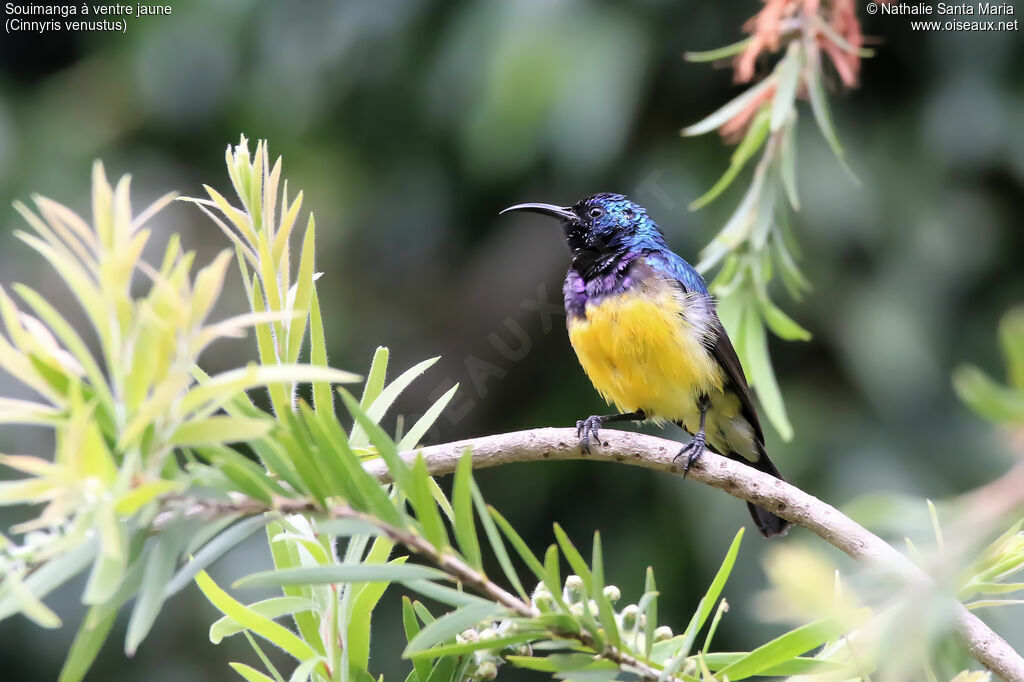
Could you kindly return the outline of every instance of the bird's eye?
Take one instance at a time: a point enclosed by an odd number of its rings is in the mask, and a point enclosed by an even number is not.
[[[590,217],[596,219],[601,217],[605,213],[604,209],[599,207],[595,207],[590,209],[589,213]]]
[[[628,220],[632,220],[634,217],[634,212],[630,209],[626,209],[623,213],[624,217]]]

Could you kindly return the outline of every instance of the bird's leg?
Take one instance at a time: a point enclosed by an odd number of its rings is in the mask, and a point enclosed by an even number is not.
[[[679,452],[673,459],[674,461],[685,454],[686,458],[683,468],[683,472],[684,479],[693,464],[700,458],[706,447],[706,440],[705,429],[707,413],[710,407],[710,400],[706,394],[702,394],[699,398],[697,404],[700,414],[699,428],[696,434],[694,434],[690,442],[682,448]]]
[[[580,439],[580,445],[584,453],[590,453],[590,437],[593,436],[594,441],[600,444],[599,431],[605,424],[623,421],[644,421],[647,417],[644,410],[640,409],[633,412],[601,416],[595,415],[577,421],[577,434]]]

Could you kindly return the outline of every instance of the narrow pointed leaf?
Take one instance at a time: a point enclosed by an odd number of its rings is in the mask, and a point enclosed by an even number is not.
[[[442,571],[428,566],[395,564],[338,564],[318,567],[301,567],[272,571],[265,571],[251,574],[236,581],[233,587],[276,587],[288,585],[304,585],[338,583],[359,583],[421,579],[436,580],[445,580],[449,577]]]
[[[457,634],[487,619],[492,619],[505,612],[504,608],[497,604],[488,603],[463,607],[438,619],[424,627],[408,644],[402,656],[407,658],[417,653],[428,649],[436,644],[453,638]]]

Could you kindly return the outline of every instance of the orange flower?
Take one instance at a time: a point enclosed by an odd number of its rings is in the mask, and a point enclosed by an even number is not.
[[[815,42],[829,57],[845,86],[851,88],[857,85],[861,58],[854,52],[863,45],[864,39],[857,16],[854,0],[785,0],[763,0],[765,7],[745,23],[744,30],[751,34],[751,43],[734,59],[735,81],[748,82],[754,78],[756,61],[762,53],[779,51],[782,37],[788,31],[798,30],[809,34]],[[828,34],[818,29],[818,21],[824,21],[846,44],[839,44]]]

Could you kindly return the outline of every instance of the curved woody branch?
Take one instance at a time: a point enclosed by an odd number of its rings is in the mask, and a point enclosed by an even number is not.
[[[688,477],[775,512],[795,524],[806,528],[855,559],[884,566],[896,571],[911,583],[926,584],[932,581],[921,569],[890,545],[833,507],[794,486],[708,451],[690,470]],[[483,437],[426,447],[402,455],[410,461],[421,454],[431,474],[452,473],[466,448],[472,451],[474,468],[485,468],[518,462],[582,459],[625,463],[681,475],[683,470],[672,461],[679,447],[677,442],[641,434],[607,430],[602,432],[602,445],[585,454],[581,450],[575,429],[544,428]],[[971,656],[1001,678],[1010,682],[1024,682],[1024,659],[1002,638],[958,602],[955,612],[955,628]],[[382,480],[388,480],[387,470],[381,459],[366,462],[366,469]]]

